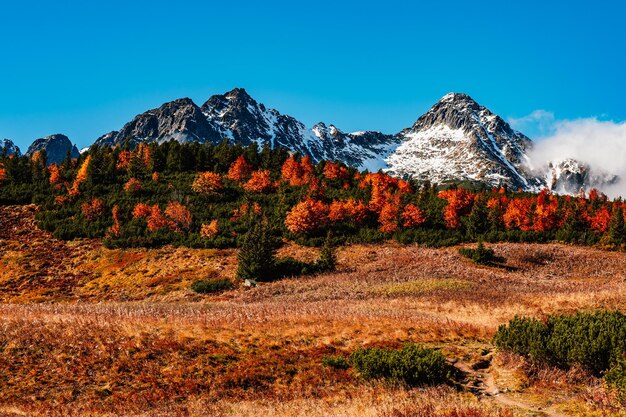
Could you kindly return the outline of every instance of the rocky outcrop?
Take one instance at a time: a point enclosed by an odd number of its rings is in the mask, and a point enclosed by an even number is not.
[[[76,146],[72,144],[68,137],[61,134],[56,134],[35,140],[29,147],[26,153],[27,156],[31,156],[38,151],[45,151],[48,164],[56,163],[58,164],[65,160],[69,152],[71,158],[78,158],[80,154]]]

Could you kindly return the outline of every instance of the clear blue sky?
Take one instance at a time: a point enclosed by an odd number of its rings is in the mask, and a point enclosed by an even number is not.
[[[444,94],[451,91],[465,92],[504,117],[520,117],[540,108],[554,112],[559,119],[598,116],[615,120],[626,120],[626,23],[626,8],[617,1],[531,1],[507,2],[453,1],[403,2],[392,0],[369,2],[317,1],[313,2],[183,1],[4,1],[0,15],[0,137],[13,138],[23,151],[33,139],[52,133],[65,133],[80,146],[86,146],[103,133],[120,127],[139,113],[173,99],[188,96],[201,105],[210,95],[243,86],[258,100],[310,125],[321,120],[347,131],[373,129],[393,133],[410,124]]]

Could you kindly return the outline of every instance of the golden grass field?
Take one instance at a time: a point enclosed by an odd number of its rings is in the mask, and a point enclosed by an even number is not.
[[[600,309],[626,310],[626,254],[557,244],[496,244],[496,254],[506,258],[506,268],[477,266],[459,255],[456,248],[434,249],[394,244],[346,246],[338,250],[338,272],[283,280],[250,288],[240,287],[219,295],[197,295],[188,288],[194,280],[212,277],[234,278],[236,250],[197,250],[169,247],[157,249],[107,250],[96,240],[61,242],[35,227],[34,206],[0,208],[0,415],[175,416],[437,416],[460,417],[545,415],[552,416],[626,416],[600,381],[581,372],[534,368],[515,357],[495,351],[490,341],[498,326],[516,315],[544,316],[553,313]],[[352,371],[324,367],[320,361],[327,355],[346,355],[363,345],[399,346],[408,340],[439,348],[468,376],[456,386],[408,390],[388,383],[363,381]],[[318,250],[287,244],[279,253],[302,259],[315,259]]]

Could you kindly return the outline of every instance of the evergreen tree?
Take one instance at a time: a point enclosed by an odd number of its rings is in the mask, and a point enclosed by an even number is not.
[[[268,229],[267,219],[256,223],[244,237],[243,242],[238,257],[238,264],[236,274],[237,278],[244,280],[249,279],[257,281],[269,280],[274,276],[276,259],[275,258],[276,244]]]
[[[622,207],[616,207],[613,211],[612,217],[609,224],[609,231],[608,229],[609,236],[612,242],[617,245],[624,243],[626,230],[624,222],[623,211]]]
[[[489,211],[487,207],[487,203],[485,197],[481,194],[474,203],[471,211],[466,221],[466,233],[469,238],[473,239],[477,239],[488,231],[490,227]]]
[[[329,231],[327,235],[323,245],[321,249],[319,258],[316,263],[317,269],[321,272],[328,272],[336,270],[336,258],[335,249],[333,245],[331,232]]]

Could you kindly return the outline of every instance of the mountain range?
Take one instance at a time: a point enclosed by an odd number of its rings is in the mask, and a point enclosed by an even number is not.
[[[98,138],[92,146],[113,146],[155,142],[160,143],[172,140],[183,142],[218,143],[224,140],[245,145],[255,143],[259,146],[283,147],[292,151],[308,155],[316,162],[323,160],[340,161],[348,165],[371,171],[385,170],[393,175],[438,183],[465,181],[485,183],[492,186],[506,185],[513,188],[534,191],[544,188],[563,193],[575,193],[582,189],[601,186],[619,181],[616,176],[594,171],[582,162],[568,159],[566,154],[561,161],[545,161],[538,170],[529,170],[531,139],[514,129],[503,119],[475,101],[469,95],[458,93],[447,94],[411,126],[391,135],[375,131],[344,132],[333,125],[320,122],[309,128],[295,118],[270,108],[252,98],[244,89],[236,88],[226,93],[212,96],[201,107],[188,98],[177,99],[138,115],[119,130],[110,132]],[[29,148],[27,155],[37,150],[46,149],[49,163],[62,161],[69,148],[74,158],[79,152],[63,134],[36,140]],[[0,145],[10,151],[16,148],[11,142],[5,139]]]

